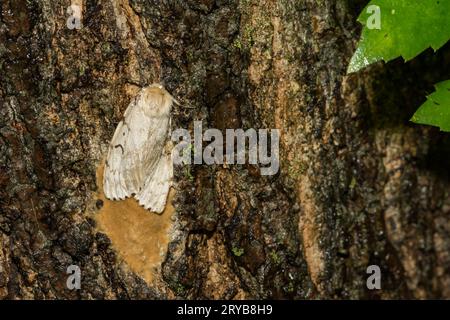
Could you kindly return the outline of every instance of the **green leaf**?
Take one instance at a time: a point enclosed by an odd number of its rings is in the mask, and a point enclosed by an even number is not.
[[[431,46],[435,51],[444,45],[450,38],[450,0],[372,0],[360,15],[358,19],[364,26],[359,44],[355,53],[352,58],[347,73],[355,72],[375,62],[382,60],[386,62],[402,56],[406,61],[411,59]],[[380,7],[380,29],[373,28],[373,24],[367,22],[373,21],[374,11],[367,12],[368,8],[374,5]]]
[[[414,123],[430,125],[438,127],[443,131],[450,132],[450,80],[446,80],[448,81],[441,82],[436,85],[436,91],[428,97],[427,101],[420,107],[411,119]]]

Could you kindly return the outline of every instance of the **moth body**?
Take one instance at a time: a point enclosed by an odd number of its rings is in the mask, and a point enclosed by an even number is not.
[[[113,137],[110,143],[104,173],[104,191],[106,198],[114,200],[121,200],[132,196],[136,198],[141,205],[153,212],[161,213],[165,207],[169,190],[172,183],[173,171],[172,159],[165,146],[169,140],[170,126],[170,116],[172,105],[174,101],[173,97],[159,84],[154,84],[142,89],[126,109],[123,120],[118,124]]]

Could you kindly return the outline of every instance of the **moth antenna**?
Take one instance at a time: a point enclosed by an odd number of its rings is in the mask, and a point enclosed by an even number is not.
[[[173,101],[177,106],[181,106],[180,102],[174,98],[172,96]]]
[[[195,109],[195,107],[191,106],[183,105],[177,100],[174,98],[173,97],[173,102],[178,106],[183,107],[181,108],[191,109]]]

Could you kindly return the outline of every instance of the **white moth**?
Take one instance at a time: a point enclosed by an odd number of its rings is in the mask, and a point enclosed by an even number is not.
[[[104,191],[106,198],[114,200],[121,200],[132,196],[138,200],[139,204],[153,212],[160,213],[164,210],[169,190],[172,184],[173,166],[171,154],[166,145],[170,141],[171,109],[174,99],[160,84],[154,84],[142,89],[129,105],[124,114],[124,118],[118,125],[110,144],[104,171]]]

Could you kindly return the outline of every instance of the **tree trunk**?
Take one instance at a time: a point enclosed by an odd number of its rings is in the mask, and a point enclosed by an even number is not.
[[[449,188],[450,138],[437,130],[409,124],[408,119],[434,84],[450,73],[449,47],[434,55],[428,51],[410,63],[377,64],[357,74],[345,75],[360,30],[355,18],[368,1],[262,0],[71,0],[0,0],[1,11],[0,32],[0,211],[0,297],[12,299],[53,298],[85,299],[146,298],[281,298],[309,299],[322,298],[450,298],[450,207]],[[183,105],[174,109],[172,127],[192,129],[194,120],[201,120],[204,128],[277,128],[281,130],[280,171],[276,176],[261,176],[258,168],[250,165],[201,165],[177,166],[172,202],[161,216],[146,211],[130,199],[121,202],[105,200],[101,184],[102,166],[110,139],[129,102],[139,89],[158,81]],[[369,290],[366,285],[368,265],[380,266],[382,290]],[[66,285],[69,265],[78,265],[81,271],[81,290],[70,290]],[[81,29],[67,27],[69,5],[79,5],[82,10]]]

